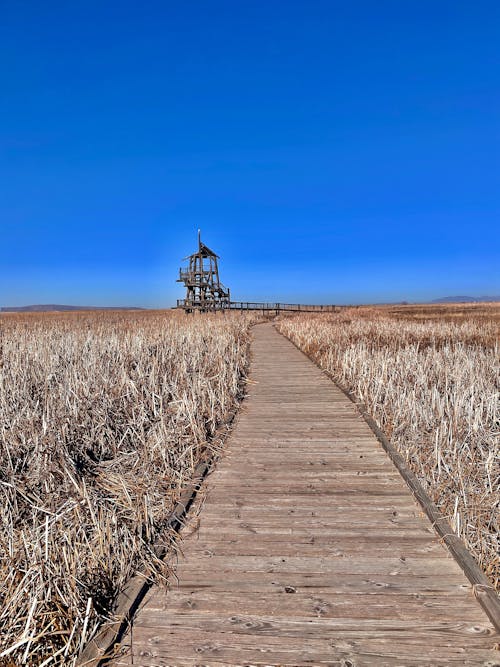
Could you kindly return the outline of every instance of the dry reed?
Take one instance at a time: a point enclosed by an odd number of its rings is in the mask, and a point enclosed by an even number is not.
[[[129,313],[6,315],[0,318],[0,509],[2,525],[0,541],[0,665],[70,665],[101,623],[107,620],[118,592],[137,569],[148,568],[157,579],[165,575],[164,564],[156,559],[153,544],[174,539],[164,527],[181,490],[190,477],[205,447],[240,399],[247,362],[250,318],[238,315],[191,317],[178,313]]]
[[[499,304],[470,306],[347,308],[334,315],[301,315],[280,321],[278,328],[361,401],[404,457],[496,587],[500,589],[499,522],[500,495],[499,420],[499,335],[500,309]]]

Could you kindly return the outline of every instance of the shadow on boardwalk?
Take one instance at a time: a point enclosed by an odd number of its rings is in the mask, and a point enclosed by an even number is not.
[[[471,594],[471,586],[439,540],[371,430],[353,406],[326,376],[268,323],[254,328],[252,384],[225,454],[206,482],[209,494],[199,516],[186,531],[182,557],[168,591],[153,587],[135,620],[132,631],[124,643],[125,654],[114,666],[251,665],[399,665],[500,665],[500,653],[491,649],[498,639],[488,619]]]

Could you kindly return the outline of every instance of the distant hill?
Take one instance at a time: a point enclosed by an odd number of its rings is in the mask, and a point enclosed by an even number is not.
[[[136,307],[108,307],[96,306],[98,307],[88,306],[60,305],[51,304],[40,304],[36,305],[32,305],[13,307],[1,307],[0,312],[45,312],[54,311],[58,312],[75,311],[106,310],[144,310],[144,308]]]
[[[468,303],[491,302],[500,302],[500,296],[482,296],[478,297],[464,296],[449,296],[433,300],[432,303]]]

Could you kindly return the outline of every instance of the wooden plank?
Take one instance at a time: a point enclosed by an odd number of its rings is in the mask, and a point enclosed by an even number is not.
[[[183,564],[182,576],[197,572],[217,571],[226,574],[238,573],[244,576],[256,573],[273,573],[285,576],[291,574],[308,579],[317,574],[324,574],[326,580],[336,577],[353,574],[370,574],[387,573],[391,576],[398,574],[424,575],[430,570],[436,575],[447,575],[456,570],[447,558],[433,558],[428,554],[421,558],[411,557],[393,558],[376,556],[372,557],[358,555],[356,559],[326,556],[320,556],[308,554],[307,558],[303,557],[273,557],[236,555],[220,556],[198,553],[197,559],[193,558]]]
[[[323,499],[315,496],[306,496],[298,506],[295,497],[275,495],[271,497],[267,496],[265,502],[259,499],[255,494],[243,495],[237,493],[233,496],[228,496],[216,488],[212,488],[208,492],[207,496],[210,500],[205,513],[212,513],[219,516],[224,512],[236,508],[243,509],[247,511],[267,509],[271,510],[292,512],[300,514],[317,510],[336,512],[350,512],[357,509],[361,512],[372,512],[377,514],[387,512],[396,516],[410,512],[414,516],[422,513],[412,500],[409,494],[401,494],[385,495],[376,505],[370,497],[354,498],[350,496],[336,498],[335,503],[326,504]]]
[[[262,615],[283,616],[287,618],[345,618],[370,620],[375,619],[395,619],[420,621],[423,611],[427,621],[442,621],[443,617],[462,621],[462,611],[457,605],[457,596],[448,595],[437,598],[434,594],[414,594],[396,593],[389,597],[381,593],[376,593],[369,595],[351,595],[347,593],[334,599],[329,594],[323,595],[311,592],[288,595],[276,591],[268,594],[250,591],[245,594],[245,613],[254,616]],[[164,598],[156,597],[149,602],[149,609],[153,612],[166,612],[173,614],[182,611],[195,610],[200,613],[212,614],[214,601],[213,595],[210,590],[199,589],[186,596],[185,590],[172,588]],[[224,596],[217,598],[217,610],[219,614],[232,615],[242,598],[239,592],[226,591]]]
[[[291,541],[289,535],[281,535],[271,534],[264,540],[257,540],[252,536],[244,535],[237,539],[232,535],[218,540],[210,536],[209,540],[200,539],[188,545],[190,556],[196,556],[200,553],[204,553],[221,556],[238,554],[252,556],[257,555],[289,557],[294,556],[302,556],[306,557],[312,554],[322,553],[331,558],[343,557],[348,558],[360,554],[368,553],[378,557],[387,554],[387,536],[372,535],[370,539],[360,539],[358,534],[350,538],[344,537],[341,542],[333,541],[331,536],[320,535],[312,543],[309,535],[297,536]],[[430,554],[436,557],[447,558],[447,552],[445,547],[437,542],[429,542],[428,535],[417,534],[412,537],[403,537],[399,535],[393,553],[398,557],[409,557]],[[181,543],[180,548],[184,551],[185,546]]]
[[[364,592],[369,591],[400,591],[415,592],[420,590],[449,591],[470,591],[470,586],[461,579],[456,569],[452,568],[450,572],[436,576],[434,572],[412,573],[402,569],[394,568],[389,571],[383,571],[375,565],[373,570],[368,572],[361,566],[354,566],[352,570],[337,572],[307,572],[297,573],[273,571],[240,571],[236,570],[218,571],[213,566],[208,569],[194,569],[186,567],[176,573],[178,584],[172,584],[184,587],[203,587],[218,590],[238,589],[247,590],[255,586],[257,590],[283,590],[290,585],[295,585],[297,590],[308,589],[330,589],[339,593],[352,590]],[[474,617],[480,617],[482,612],[474,607]],[[209,571],[210,578],[206,579]]]
[[[224,516],[228,519],[256,520],[262,523],[262,513],[266,512],[265,522],[269,524],[274,520],[308,521],[323,520],[337,524],[370,524],[375,520],[383,522],[389,522],[394,525],[403,525],[405,521],[410,525],[415,525],[413,520],[417,513],[414,507],[388,507],[386,502],[382,508],[374,507],[372,503],[366,503],[362,506],[346,503],[340,508],[333,505],[322,507],[318,502],[317,506],[308,498],[307,506],[295,507],[288,505],[279,505],[273,497],[268,507],[254,503],[251,507],[242,505],[228,505],[224,503],[215,502],[210,504],[210,511],[205,512],[200,521],[205,522],[211,519],[220,521],[220,517]]]
[[[158,628],[145,628],[143,633],[144,641],[139,653],[136,646],[137,634],[134,638],[134,650],[137,656],[135,663],[130,663],[130,657],[121,660],[117,665],[176,667],[200,665],[225,665],[233,667],[243,666],[282,667],[298,667],[326,665],[330,667],[346,667],[351,664],[357,667],[380,665],[387,667],[420,667],[424,666],[441,667],[452,665],[481,665],[485,667],[498,667],[498,663],[494,662],[494,653],[486,648],[472,646],[466,650],[459,644],[450,642],[444,646],[427,646],[424,655],[421,650],[426,638],[426,632],[422,633],[412,641],[397,640],[381,638],[369,641],[365,638],[345,637],[341,636],[333,640],[310,638],[306,641],[302,638],[246,635],[227,635],[222,633],[167,631],[162,635],[158,634]],[[246,660],[246,656],[251,656],[251,660]]]
[[[236,535],[242,532],[252,532],[256,534],[262,532],[271,533],[275,527],[279,533],[285,530],[292,534],[309,532],[310,536],[323,534],[327,532],[334,533],[338,530],[347,532],[355,529],[357,533],[373,529],[373,517],[354,516],[351,522],[348,517],[343,520],[334,517],[320,516],[298,517],[290,514],[287,516],[267,517],[264,523],[257,517],[253,518],[243,517],[235,519],[227,515],[224,521],[228,535]],[[425,532],[425,527],[421,526],[419,531],[412,518],[391,521],[388,517],[384,520],[378,517],[378,528],[389,532],[391,525],[412,534]],[[203,516],[200,523],[205,531],[214,530],[220,525],[220,518],[207,516]]]
[[[227,636],[234,635],[244,635],[271,636],[285,638],[302,638],[304,642],[317,637],[334,640],[340,636],[361,639],[381,639],[385,641],[397,640],[409,644],[416,644],[426,636],[426,649],[431,645],[438,646],[459,641],[463,636],[467,636],[469,647],[481,648],[484,644],[484,639],[491,639],[496,634],[490,623],[480,624],[470,624],[460,620],[438,620],[419,623],[419,634],[415,635],[415,623],[413,619],[405,620],[394,618],[387,619],[365,618],[361,628],[359,617],[351,618],[343,616],[328,618],[319,616],[304,618],[295,615],[288,617],[265,614],[253,616],[243,612],[224,616],[219,612],[204,614],[193,608],[181,610],[177,608],[170,614],[169,610],[150,610],[147,617],[148,622],[140,626],[156,634],[157,628],[162,626],[166,616],[172,635],[178,631],[183,634],[187,631],[195,635],[220,632]]]

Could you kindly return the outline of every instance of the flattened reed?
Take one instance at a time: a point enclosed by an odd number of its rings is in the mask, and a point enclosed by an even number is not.
[[[158,578],[166,574],[152,547],[159,540],[174,540],[164,528],[181,490],[190,477],[205,447],[220,425],[224,423],[239,400],[247,362],[250,317],[239,315],[188,317],[181,313],[162,312],[94,313],[6,315],[0,318],[0,514],[0,665],[71,665],[83,646],[109,614],[118,591],[137,570],[146,567]]]
[[[329,315],[301,315],[280,321],[277,327],[362,402],[406,460],[495,586],[500,589],[499,521],[500,495],[499,336],[500,306],[491,304],[462,306],[414,306],[345,308],[340,313]]]

